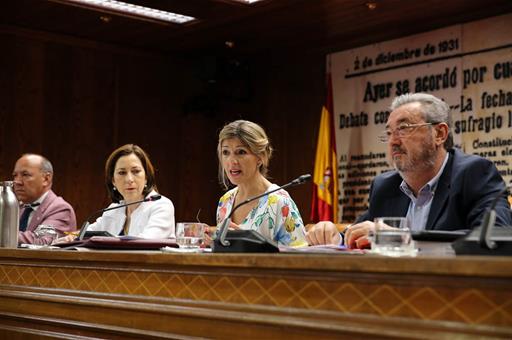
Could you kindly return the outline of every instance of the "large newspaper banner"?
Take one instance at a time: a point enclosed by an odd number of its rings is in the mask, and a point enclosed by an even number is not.
[[[342,222],[351,222],[368,207],[368,192],[372,179],[377,175],[390,169],[386,152],[386,145],[379,142],[377,137],[385,128],[391,102],[395,96],[409,92],[427,92],[445,100],[452,109],[452,128],[455,144],[467,153],[479,155],[493,161],[508,184],[512,179],[512,13],[479,21],[453,26],[421,34],[332,54],[326,58],[332,75],[337,151],[339,159],[340,193],[340,214]]]

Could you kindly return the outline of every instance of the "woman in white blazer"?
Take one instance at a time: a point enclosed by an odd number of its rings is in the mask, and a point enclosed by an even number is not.
[[[138,146],[133,144],[127,144],[116,149],[108,158],[105,167],[105,174],[107,190],[113,202],[108,208],[141,200],[157,194],[154,168],[146,152]],[[175,238],[174,206],[167,197],[162,196],[158,200],[129,205],[125,207],[104,212],[95,222],[88,227],[87,231],[107,231],[114,235],[127,235],[150,239],[161,238]]]
[[[175,223],[173,203],[166,197],[159,195],[159,199],[133,204],[104,212],[96,221],[87,227],[87,231],[106,231],[113,235],[124,235],[150,239],[175,238]],[[156,185],[154,168],[146,152],[138,146],[133,144],[127,144],[116,149],[108,158],[105,165],[105,182],[109,195],[113,202],[108,208],[113,208],[125,204],[140,201],[151,196],[158,194]],[[69,235],[58,239],[53,243],[69,242],[75,239],[75,235]]]

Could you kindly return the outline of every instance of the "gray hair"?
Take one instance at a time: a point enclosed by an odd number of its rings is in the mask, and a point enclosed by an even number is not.
[[[42,156],[41,170],[44,172],[48,173],[53,174],[53,167],[51,163],[47,158],[43,157]]]
[[[219,134],[218,145],[217,149],[219,162],[219,180],[227,190],[230,184],[222,165],[222,142],[228,139],[238,138],[251,152],[261,158],[262,163],[259,167],[259,171],[263,176],[267,177],[269,161],[272,155],[273,149],[267,136],[263,128],[259,125],[250,121],[244,120],[237,120],[225,125]]]
[[[444,147],[447,151],[453,147],[453,137],[451,129],[452,124],[450,110],[449,106],[442,100],[432,95],[425,93],[407,93],[395,98],[392,103],[390,109],[392,111],[406,104],[417,102],[420,103],[420,111],[426,123],[445,123],[448,125],[449,131],[448,137],[444,143]]]

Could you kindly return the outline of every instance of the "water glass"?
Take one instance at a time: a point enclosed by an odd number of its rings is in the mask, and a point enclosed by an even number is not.
[[[176,224],[176,241],[180,248],[186,248],[190,249],[199,248],[203,244],[207,225],[203,223],[193,222],[182,222]]]
[[[51,245],[54,240],[58,237],[58,233],[54,227],[50,225],[38,225],[38,226],[34,231],[34,244],[41,245]]]
[[[375,226],[375,230],[370,234],[371,248],[373,252],[378,254],[397,257],[402,256],[415,256],[417,252],[412,239],[411,232],[407,219],[404,217],[379,217],[374,219]]]

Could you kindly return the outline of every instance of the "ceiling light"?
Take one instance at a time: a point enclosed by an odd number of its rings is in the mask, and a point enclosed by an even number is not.
[[[119,1],[111,0],[52,0],[56,2],[70,3],[87,8],[91,8],[132,17],[154,20],[162,22],[168,22],[182,24],[195,20],[196,18],[156,9]]]
[[[255,2],[263,1],[261,0],[231,0],[233,1],[240,2],[248,4],[257,3]]]
[[[99,17],[102,22],[106,23],[110,23],[112,19],[112,17],[108,15],[103,15]]]
[[[375,2],[368,2],[364,5],[370,10],[375,10],[377,7],[377,3]]]

